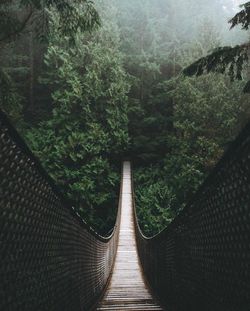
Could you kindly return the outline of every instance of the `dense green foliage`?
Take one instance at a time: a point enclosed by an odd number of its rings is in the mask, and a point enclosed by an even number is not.
[[[155,234],[164,228],[186,204],[209,173],[231,141],[249,117],[248,97],[240,92],[246,81],[231,82],[225,75],[212,73],[198,78],[185,78],[180,74],[185,67],[196,59],[204,56],[212,49],[217,48],[229,39],[226,29],[226,17],[219,0],[213,2],[189,0],[174,1],[170,0],[122,0],[96,1],[94,10],[91,1],[62,1],[66,5],[62,10],[57,7],[57,1],[12,1],[13,5],[34,6],[41,17],[41,3],[46,3],[46,41],[39,40],[40,34],[36,32],[41,20],[38,16],[32,24],[27,24],[24,31],[19,28],[18,36],[13,37],[2,27],[0,35],[7,38],[0,52],[0,106],[8,113],[46,169],[80,212],[82,216],[100,231],[107,232],[113,225],[118,198],[120,163],[123,158],[130,157],[134,164],[134,174],[136,201],[141,226],[147,235]],[[81,8],[87,4],[91,5],[91,15]],[[0,8],[9,12],[9,5],[3,3]],[[101,19],[101,26],[96,30],[99,15]],[[224,5],[230,6],[231,0],[224,0]]]
[[[53,105],[52,116],[46,121],[40,123],[38,127],[28,131],[26,136],[32,149],[37,153],[47,170],[78,207],[82,215],[105,232],[108,224],[111,228],[115,213],[112,208],[117,204],[117,196],[119,181],[119,171],[114,166],[113,161],[128,148],[127,109],[127,95],[130,86],[125,72],[122,65],[122,57],[119,51],[119,39],[117,27],[112,21],[104,21],[101,29],[91,34],[78,33],[75,39],[75,44],[72,48],[69,41],[61,37],[56,30],[59,21],[54,13],[54,22],[50,27],[56,31],[50,36],[50,43],[44,57],[47,68],[46,73],[42,80],[46,85],[51,85]],[[106,219],[105,224],[97,220],[101,217]]]
[[[194,79],[188,78],[184,79],[178,75],[186,65],[221,44],[223,33],[219,32],[214,21],[204,17],[206,10],[215,12],[212,17],[219,21],[223,14],[219,8],[219,2],[203,3],[203,12],[196,1],[188,1],[178,2],[157,0],[153,8],[150,1],[138,1],[138,8],[131,10],[136,5],[133,0],[125,4],[120,0],[121,11],[126,12],[121,22],[124,41],[123,50],[126,55],[126,69],[135,79],[129,96],[131,111],[129,117],[129,131],[131,139],[131,148],[136,168],[134,175],[137,206],[142,227],[146,233],[150,235],[159,231],[182,209],[214,166],[247,117],[245,113],[249,110],[247,98],[241,94],[242,83],[230,83],[229,79],[221,75],[211,75]],[[200,11],[200,19],[192,20],[192,16],[196,10]],[[193,30],[187,34],[186,29]]]
[[[23,32],[28,30],[31,25],[35,22],[35,27],[37,34],[43,37],[52,29],[48,27],[51,16],[48,10],[56,12],[58,16],[58,20],[57,28],[64,35],[68,35],[72,36],[78,30],[83,31],[92,29],[99,24],[99,16],[93,5],[93,1],[88,0],[15,0],[2,0],[0,4],[0,42],[9,41],[21,35]]]

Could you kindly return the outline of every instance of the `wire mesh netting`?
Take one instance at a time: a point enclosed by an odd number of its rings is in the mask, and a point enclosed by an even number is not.
[[[4,115],[0,114],[0,271],[0,310],[33,310],[70,311],[89,310],[101,293],[110,274],[116,251],[120,219],[120,207],[115,228],[111,236],[107,238],[99,236],[80,218],[44,171],[39,163],[25,145]],[[207,311],[250,311],[250,125],[248,125],[234,143],[209,177],[196,194],[193,199],[168,228],[153,238],[145,238],[137,224],[136,229],[138,249],[145,274],[152,288],[169,310],[178,311],[200,310]]]
[[[17,310],[71,311],[89,310],[101,293],[109,277],[116,251],[120,216],[119,208],[115,229],[109,238],[103,238],[96,233],[80,218],[43,170],[41,166],[12,127],[5,116],[1,112],[0,117],[0,250],[0,311],[12,311]]]
[[[179,311],[192,311],[199,310],[208,311],[250,311],[250,305],[250,123],[242,132],[191,201],[170,226],[153,238],[146,238],[141,231],[137,222],[137,227],[136,231],[138,247],[143,269],[150,284],[168,310]]]

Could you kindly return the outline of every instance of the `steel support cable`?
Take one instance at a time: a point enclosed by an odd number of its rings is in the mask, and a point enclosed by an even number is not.
[[[120,221],[120,202],[119,205],[116,223],[112,232],[108,237],[102,237],[86,224],[60,192],[51,179],[17,133],[4,114],[0,111],[0,311],[13,311],[17,310],[24,311],[76,311],[89,310],[99,297],[105,286],[111,272],[116,252]]]
[[[147,279],[150,285],[167,309],[171,311],[250,311],[250,305],[250,122],[234,142],[202,186],[183,210],[168,227],[154,237],[146,237],[141,230],[138,221],[134,203],[134,211],[136,227],[136,236],[140,259]]]

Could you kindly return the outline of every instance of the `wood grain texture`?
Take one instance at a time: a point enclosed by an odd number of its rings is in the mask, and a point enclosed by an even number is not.
[[[131,167],[130,162],[124,162],[123,167],[123,178],[122,180],[123,184],[121,212],[121,222],[116,260],[109,285],[105,294],[97,309],[101,311],[108,310],[106,311],[120,310],[118,311],[127,310],[148,311],[159,310],[163,310],[156,302],[153,298],[144,280],[140,264],[136,246],[134,222],[131,189]]]

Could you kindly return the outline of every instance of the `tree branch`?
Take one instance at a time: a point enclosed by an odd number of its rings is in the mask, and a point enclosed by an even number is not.
[[[0,38],[0,43],[11,39],[11,38],[16,36],[20,34],[25,28],[30,20],[33,14],[33,10],[31,6],[27,15],[24,19],[21,24],[18,28],[11,32],[8,32],[4,37]]]
[[[245,8],[242,10],[233,17],[229,22],[231,25],[231,29],[240,24],[242,25],[242,29],[247,30],[249,29],[250,19],[250,2],[248,2],[239,6]]]

